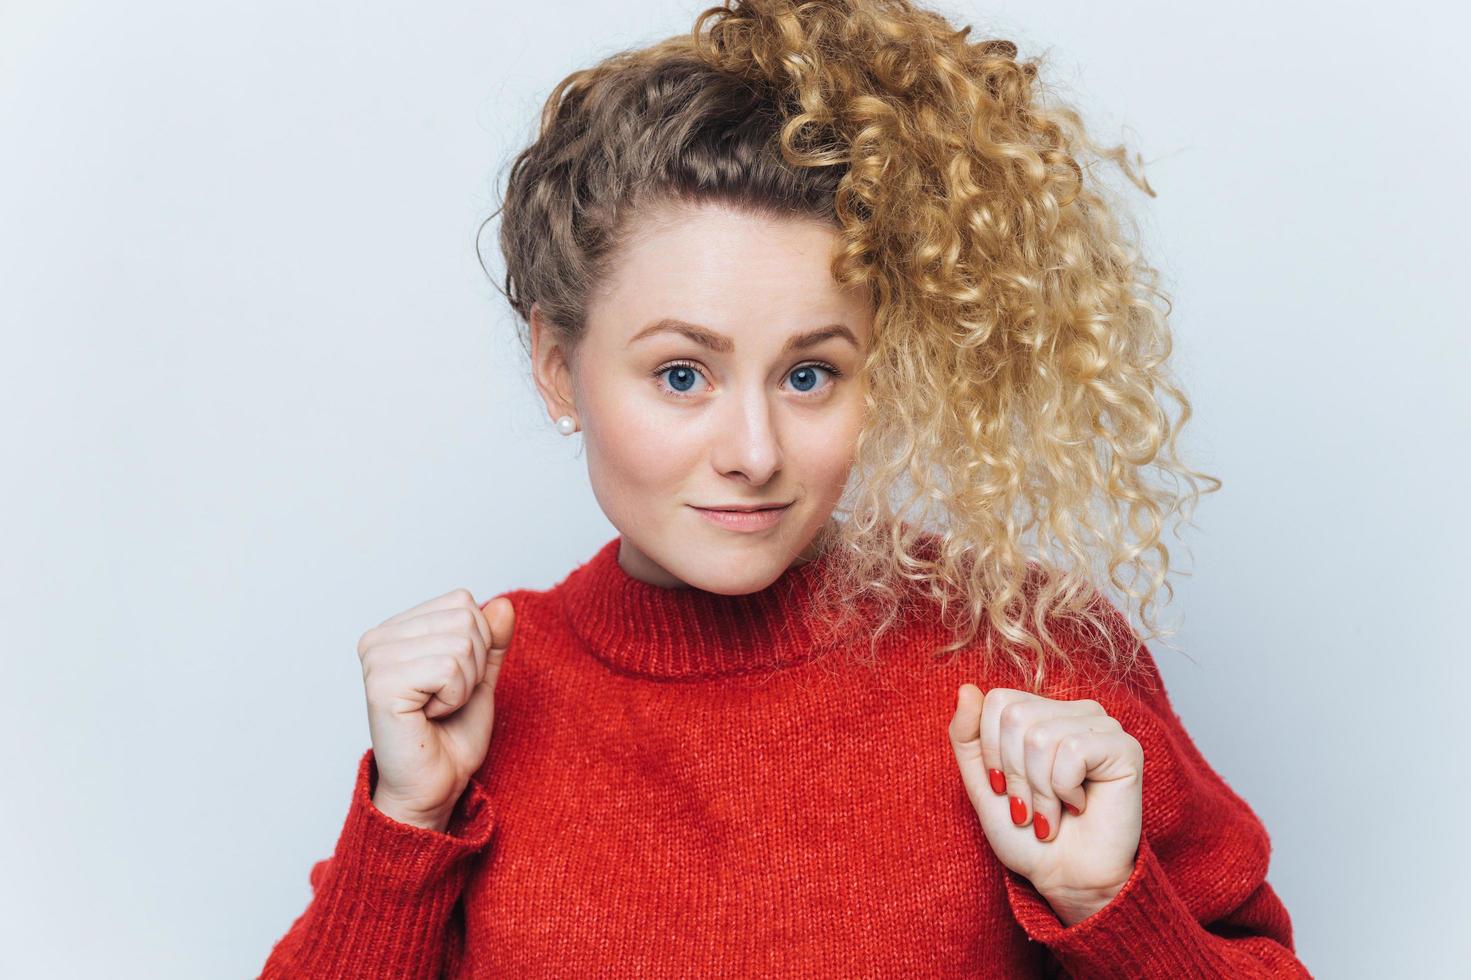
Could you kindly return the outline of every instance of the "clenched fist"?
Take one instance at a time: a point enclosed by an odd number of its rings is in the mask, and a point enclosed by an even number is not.
[[[469,590],[458,589],[397,614],[363,634],[356,649],[362,664],[370,734],[378,775],[373,801],[376,808],[397,821],[441,831],[447,826],[451,812],[486,755],[492,728],[495,684],[514,629],[514,607],[503,595],[480,609]]]
[[[1144,754],[1140,743],[1094,700],[1057,701],[1015,689],[991,688],[984,696],[975,684],[962,684],[948,732],[965,787],[991,847],[1005,866],[1028,879],[1068,926],[1103,908],[1129,879],[1135,866],[1142,825],[1142,783]]]

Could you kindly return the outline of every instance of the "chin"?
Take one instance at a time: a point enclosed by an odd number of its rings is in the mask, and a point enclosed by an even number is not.
[[[674,569],[669,570],[691,585],[708,592],[726,595],[741,595],[759,591],[773,583],[789,567],[788,549],[768,541],[742,546],[738,543],[725,545],[718,554],[712,551],[705,551],[696,568],[688,569],[688,576]]]

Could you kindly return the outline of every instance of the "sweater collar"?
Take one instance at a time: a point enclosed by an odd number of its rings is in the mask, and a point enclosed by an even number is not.
[[[830,552],[820,553],[814,560],[787,569],[769,586],[751,594],[728,596],[691,587],[665,588],[632,577],[618,562],[621,534],[604,544],[591,559],[571,572],[561,585],[563,611],[570,628],[594,656],[622,672],[651,678],[696,680],[774,670],[813,661],[833,648],[812,615],[816,589],[834,559]]]

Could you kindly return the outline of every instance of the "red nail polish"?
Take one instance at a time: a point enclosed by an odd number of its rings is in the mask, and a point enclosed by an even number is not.
[[[1039,813],[1034,815],[1034,828],[1037,839],[1044,840],[1048,837],[1049,826],[1045,817]]]
[[[991,787],[997,795],[1004,795],[1006,792],[1006,784],[1004,775],[1000,770],[994,769],[989,769],[988,771]]]
[[[1016,796],[1010,796],[1011,816],[1014,824],[1020,826],[1026,822],[1027,812],[1025,804]]]
[[[1080,814],[1080,810],[1071,804],[1064,801],[1064,806],[1068,812],[1076,816]]]

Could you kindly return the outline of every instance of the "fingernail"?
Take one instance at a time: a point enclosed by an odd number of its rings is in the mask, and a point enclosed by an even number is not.
[[[991,768],[988,772],[991,787],[997,795],[1004,795],[1006,791],[1006,784],[1004,774],[999,770]]]
[[[1049,826],[1045,817],[1039,813],[1034,815],[1034,828],[1037,839],[1044,840],[1048,837]]]
[[[1064,801],[1064,806],[1068,812],[1074,815],[1079,815],[1081,811],[1076,807],[1071,804]]]
[[[1026,823],[1027,813],[1025,804],[1017,797],[1010,796],[1011,816],[1014,824],[1019,826]]]

